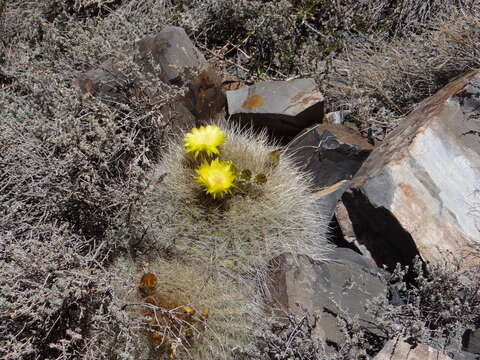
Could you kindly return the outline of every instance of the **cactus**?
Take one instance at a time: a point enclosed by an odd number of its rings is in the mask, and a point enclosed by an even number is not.
[[[130,327],[129,340],[136,338],[136,353],[138,358],[173,359],[230,359],[232,347],[245,345],[250,341],[251,327],[254,317],[259,313],[256,306],[239,291],[238,284],[221,275],[218,271],[194,264],[160,260],[150,256],[141,260],[150,261],[147,273],[144,267],[137,265],[143,262],[122,259],[118,260],[114,267],[117,271],[116,278],[121,279],[114,283],[115,298],[120,298],[123,304],[122,309],[128,314]],[[120,342],[116,347],[123,348]]]
[[[309,175],[296,169],[291,159],[279,153],[273,145],[269,143],[266,134],[256,134],[251,130],[246,130],[224,123],[219,123],[228,139],[219,147],[218,160],[232,163],[239,172],[239,182],[229,195],[215,199],[205,194],[195,180],[197,175],[191,161],[187,160],[179,138],[170,145],[156,171],[162,177],[162,181],[154,183],[148,190],[136,218],[145,228],[150,245],[158,249],[173,249],[187,256],[202,261],[209,259],[237,273],[243,273],[264,268],[270,259],[284,252],[296,254],[307,254],[316,260],[324,259],[329,246],[321,236],[323,223],[310,192]]]

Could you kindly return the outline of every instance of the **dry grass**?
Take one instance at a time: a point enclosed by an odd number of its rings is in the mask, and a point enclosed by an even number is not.
[[[360,128],[366,133],[370,131],[375,138],[381,139],[407,114],[422,100],[433,94],[454,77],[480,66],[480,53],[477,42],[480,32],[480,24],[479,17],[453,15],[446,20],[436,24],[432,30],[419,35],[412,34],[407,38],[399,38],[392,41],[381,37],[374,37],[369,40],[349,44],[344,55],[334,62],[326,91],[332,109],[343,109],[352,111],[352,120],[358,123]]]

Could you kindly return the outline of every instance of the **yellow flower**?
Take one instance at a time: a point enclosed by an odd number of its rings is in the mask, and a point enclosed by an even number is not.
[[[217,197],[222,198],[227,194],[231,194],[231,189],[234,185],[235,176],[233,172],[232,165],[230,162],[220,161],[215,159],[209,163],[205,162],[195,171],[199,175],[196,179],[204,188],[205,192],[216,198]]]
[[[195,160],[200,153],[205,151],[208,156],[210,156],[213,154],[219,154],[219,150],[218,147],[225,142],[226,136],[221,129],[217,126],[211,125],[206,126],[202,126],[198,128],[193,128],[191,132],[187,133],[184,139],[184,147],[187,153],[194,152]]]

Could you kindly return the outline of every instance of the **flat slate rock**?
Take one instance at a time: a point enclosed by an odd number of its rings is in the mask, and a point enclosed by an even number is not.
[[[228,111],[233,120],[238,120],[244,124],[252,125],[259,128],[266,127],[275,134],[287,138],[291,138],[307,127],[322,122],[324,114],[324,98],[313,79],[308,78],[286,81],[270,81],[260,82],[254,85],[226,92]]]
[[[314,179],[314,187],[319,188],[328,187],[342,180],[350,180],[355,174],[373,149],[373,146],[356,131],[346,126],[338,124],[319,124],[310,129],[306,129],[294,138],[286,147],[286,153],[290,155],[301,169],[310,172]]]
[[[326,343],[334,343],[341,346],[344,341],[344,337],[338,325],[336,316],[344,311],[352,317],[358,316],[359,323],[367,331],[374,333],[379,331],[372,326],[374,319],[365,312],[366,301],[377,296],[386,296],[386,285],[378,269],[369,265],[369,262],[356,252],[345,248],[336,248],[330,256],[331,260],[324,263],[315,263],[305,256],[296,259],[292,256],[285,254],[273,261],[269,287],[273,306],[301,316],[315,313],[319,316],[315,333],[316,337]]]

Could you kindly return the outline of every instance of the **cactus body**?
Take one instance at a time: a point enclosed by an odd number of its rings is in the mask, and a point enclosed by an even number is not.
[[[310,192],[309,175],[298,171],[287,156],[279,156],[273,167],[271,159],[275,147],[269,143],[265,135],[257,135],[253,131],[243,130],[231,125],[220,124],[228,139],[221,147],[219,160],[231,162],[242,173],[252,174],[252,180],[248,186],[237,185],[232,194],[221,199],[214,200],[204,194],[195,180],[196,174],[181,148],[181,141],[173,142],[158,168],[158,174],[163,174],[163,180],[149,188],[137,219],[147,230],[151,245],[159,249],[172,249],[203,262],[210,261],[239,273],[243,273],[265,268],[270,259],[284,252],[308,255],[315,259],[324,259],[329,246],[321,236],[323,223]],[[247,177],[238,174],[241,180]]]

